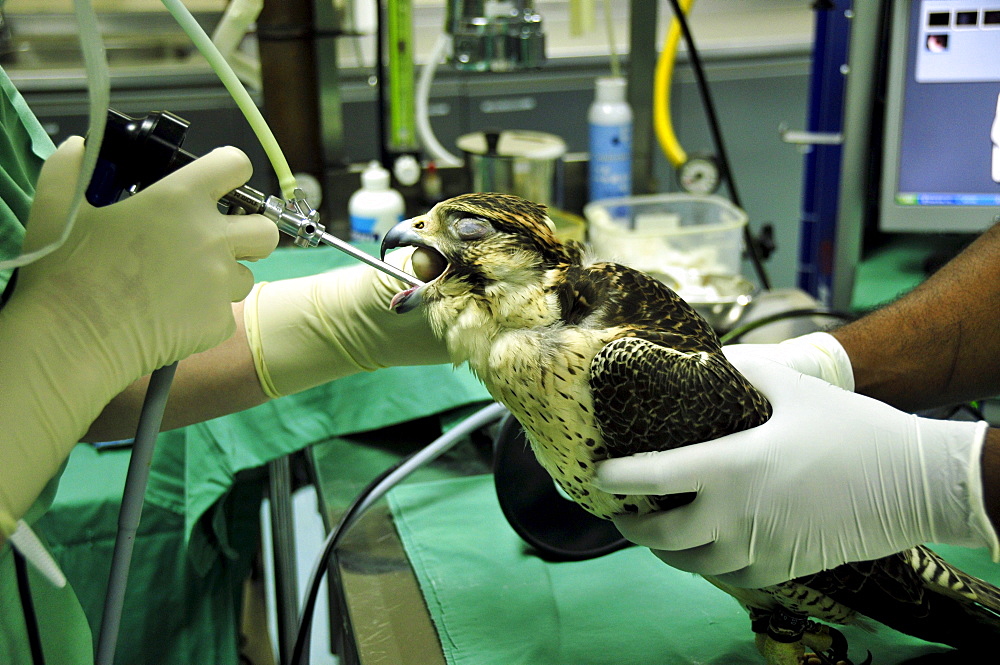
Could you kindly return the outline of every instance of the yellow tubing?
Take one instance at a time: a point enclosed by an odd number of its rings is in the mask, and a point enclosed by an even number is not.
[[[680,25],[676,17],[671,20],[664,44],[656,65],[653,94],[653,120],[656,136],[666,157],[673,167],[677,168],[687,160],[687,154],[677,139],[673,127],[670,109],[670,92],[677,47],[680,39]],[[680,0],[680,6],[685,15],[688,15],[694,0]]]
[[[274,136],[259,110],[223,55],[180,0],[161,0],[164,5],[209,63],[240,108],[255,133],[275,171],[283,197],[287,199],[293,198],[297,183],[283,154]]]

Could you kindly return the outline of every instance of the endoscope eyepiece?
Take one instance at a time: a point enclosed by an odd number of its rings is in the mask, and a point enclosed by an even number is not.
[[[139,119],[109,108],[104,135],[97,163],[86,193],[87,201],[96,207],[108,205],[120,199],[125,192],[142,189],[194,159],[193,155],[180,149],[190,123],[167,111],[153,112]]]

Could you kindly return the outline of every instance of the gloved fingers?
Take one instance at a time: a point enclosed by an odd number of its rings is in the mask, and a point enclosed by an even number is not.
[[[746,554],[736,551],[732,548],[720,546],[718,542],[679,551],[652,550],[655,555],[665,563],[677,569],[702,575],[714,577],[732,576],[735,571],[741,571],[749,565]]]
[[[736,344],[724,346],[722,350],[727,359],[738,368],[747,358],[769,359],[809,376],[818,378],[850,391],[854,389],[853,369],[849,357],[838,340],[827,332],[815,332],[782,341],[778,344]]]
[[[720,442],[707,442],[668,451],[641,453],[627,457],[610,459],[597,463],[594,483],[597,488],[608,493],[650,495],[675,494],[700,491],[705,477],[717,475],[720,463],[726,465],[730,459],[729,449],[733,447],[731,440],[735,435],[731,435]]]
[[[255,281],[253,274],[247,267],[238,263],[233,263],[232,273],[229,280],[231,299],[232,302],[240,302],[249,294],[254,285]]]
[[[735,365],[741,359],[767,358],[776,362],[780,362],[775,350],[777,346],[776,344],[760,344],[741,343],[737,344],[729,344],[722,347],[722,351],[727,360]]]
[[[642,546],[670,551],[681,551],[704,546],[716,541],[718,532],[710,520],[699,519],[697,507],[689,504],[678,508],[639,515],[620,515],[612,518],[613,523],[627,540]]]
[[[786,408],[793,411],[803,400],[803,391],[809,391],[814,398],[828,397],[831,393],[822,393],[827,390],[843,393],[848,391],[822,380],[802,373],[779,362],[759,357],[733,357],[732,363],[758,391],[763,394],[777,411]],[[766,423],[761,427],[767,427]]]
[[[761,426],[724,438],[727,442],[739,436],[753,432],[763,440],[767,439],[769,430],[780,427],[775,422],[785,419],[785,429],[791,421],[801,423],[805,409],[813,405],[839,404],[845,399],[850,400],[852,419],[859,421],[888,416],[896,410],[872,398],[854,393],[846,388],[806,375],[777,363],[761,359],[748,359],[738,359],[733,365],[771,402],[775,416]],[[828,425],[837,426],[842,421],[825,421]],[[817,417],[826,418],[825,413]]]
[[[803,375],[802,373],[772,359],[746,354],[731,349],[724,352],[730,361],[755,387],[767,396],[769,392],[781,392],[782,387],[786,387],[792,377]]]
[[[235,259],[253,261],[267,257],[278,244],[279,232],[276,225],[264,216],[256,215],[229,215],[230,220],[227,230],[227,238],[229,246]]]
[[[252,165],[247,155],[237,148],[230,146],[226,146],[215,149],[150,186],[147,190],[183,182],[186,189],[194,188],[205,192],[215,202],[229,192],[245,184],[252,175]]]
[[[808,357],[797,346],[781,346],[777,344],[735,344],[722,347],[722,351],[728,361],[738,369],[745,363],[751,363],[755,361],[772,362],[779,365],[810,376],[821,376],[821,369],[813,358]]]
[[[45,210],[47,214],[33,217],[25,241],[23,251],[25,253],[50,244],[59,238],[63,231],[68,211],[80,174],[84,152],[84,138],[77,136],[67,138],[43,164],[37,183],[33,208]]]
[[[71,136],[61,143],[53,154],[48,157],[42,167],[39,177],[39,182],[46,179],[59,183],[60,187],[55,190],[67,197],[71,196],[82,166],[85,148],[85,140],[80,136]]]

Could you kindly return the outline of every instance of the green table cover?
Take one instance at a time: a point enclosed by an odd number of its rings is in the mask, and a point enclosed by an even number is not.
[[[426,599],[449,665],[602,665],[679,664],[760,665],[746,613],[736,601],[698,577],[668,567],[643,548],[634,547],[584,562],[548,563],[534,557],[505,521],[499,507],[490,475],[402,485],[387,495],[395,522]],[[850,626],[843,631],[852,645],[851,660],[861,662],[870,648],[878,665],[892,665],[946,649],[882,627],[874,635]],[[1000,566],[994,566],[983,551],[941,547],[939,551],[968,571],[1000,583]]]

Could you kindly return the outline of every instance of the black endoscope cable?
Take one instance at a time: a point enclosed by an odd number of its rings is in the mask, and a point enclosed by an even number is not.
[[[683,34],[713,140],[717,149],[722,178],[726,182],[733,204],[738,208],[745,211],[733,176],[733,172],[706,76],[703,67],[702,62],[686,17],[677,0],[670,0],[671,6]],[[743,230],[744,240],[748,256],[760,280],[763,289],[771,290],[771,283],[760,255],[758,245],[750,230],[749,225],[744,225]]]
[[[503,418],[509,411],[500,403],[492,403],[474,413],[423,448],[385,470],[372,481],[353,499],[338,523],[328,535],[315,562],[308,584],[306,596],[304,600],[295,641],[288,663],[282,665],[307,665],[312,620],[322,581],[337,548],[350,528],[370,507],[390,490],[416,470],[429,463],[459,443],[469,434]]]
[[[118,521],[118,525],[95,660],[95,665],[113,665],[133,550],[144,502],[144,498],[155,445],[177,364],[175,362],[156,370],[151,374],[139,419],[130,458]]]
[[[720,336],[720,341],[723,345],[738,343],[741,338],[751,332],[767,325],[793,319],[818,316],[839,319],[847,324],[859,318],[853,313],[831,309],[824,307],[809,307],[778,312],[746,323]]]
[[[19,594],[22,606],[22,612],[33,665],[46,665],[41,640],[38,619],[31,593],[30,584],[26,562],[23,556],[16,548],[12,548],[12,554]]]

